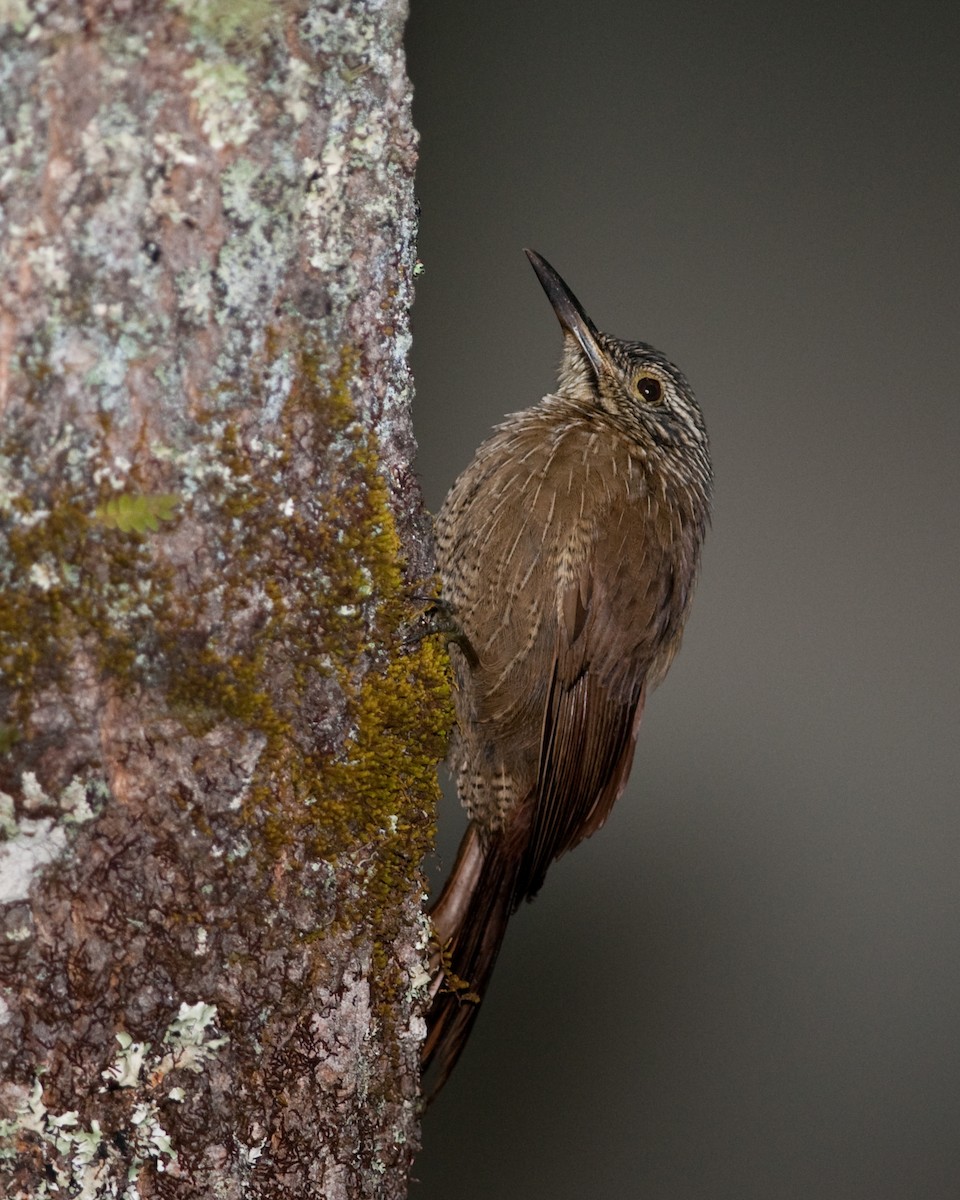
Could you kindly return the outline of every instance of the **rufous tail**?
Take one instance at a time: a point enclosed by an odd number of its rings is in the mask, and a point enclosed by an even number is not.
[[[494,837],[485,847],[477,826],[471,823],[464,837],[451,875],[430,912],[438,945],[432,959],[432,1004],[427,1016],[428,1031],[421,1058],[428,1103],[440,1091],[462,1052],[490,980],[510,916],[515,909],[514,891],[517,868],[517,855],[509,853],[504,838]]]

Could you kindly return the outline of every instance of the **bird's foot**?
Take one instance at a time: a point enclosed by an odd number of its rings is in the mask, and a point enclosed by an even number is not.
[[[405,626],[401,633],[403,643],[408,647],[415,647],[426,637],[443,634],[448,644],[452,643],[460,649],[472,670],[479,665],[479,660],[473,647],[457,620],[453,606],[447,601],[439,597],[419,595],[413,599],[422,601],[428,605],[416,619]]]
[[[438,946],[431,958],[433,964],[437,964],[430,989],[431,998],[435,999],[437,995],[452,995],[461,1003],[477,1004],[481,1003],[481,997],[473,988],[472,984],[458,976],[453,969],[449,946],[442,947]]]

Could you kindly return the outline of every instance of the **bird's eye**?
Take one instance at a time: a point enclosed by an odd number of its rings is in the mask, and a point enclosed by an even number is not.
[[[651,376],[641,376],[636,383],[636,388],[639,395],[647,402],[653,404],[659,403],[662,398],[663,393],[663,389],[659,380]]]

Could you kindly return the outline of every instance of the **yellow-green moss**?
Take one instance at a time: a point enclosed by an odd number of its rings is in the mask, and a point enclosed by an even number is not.
[[[378,853],[366,887],[369,895],[383,901],[395,894],[431,846],[434,830],[431,800],[435,795],[437,762],[443,757],[451,722],[446,652],[427,640],[413,653],[390,662],[384,672],[370,672],[347,704],[356,731],[349,741],[347,755],[327,771],[325,794],[319,803],[317,854],[326,855],[337,845],[376,846]]]

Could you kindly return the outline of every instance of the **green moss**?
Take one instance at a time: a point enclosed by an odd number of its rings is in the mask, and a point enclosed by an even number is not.
[[[391,662],[384,672],[369,673],[348,705],[355,727],[345,759],[334,764],[327,775],[328,787],[321,803],[317,852],[326,856],[335,845],[378,846],[376,865],[368,883],[368,893],[382,901],[395,893],[431,846],[434,825],[423,800],[434,795],[437,762],[443,755],[451,723],[446,653],[427,640],[411,655],[404,655]]]

